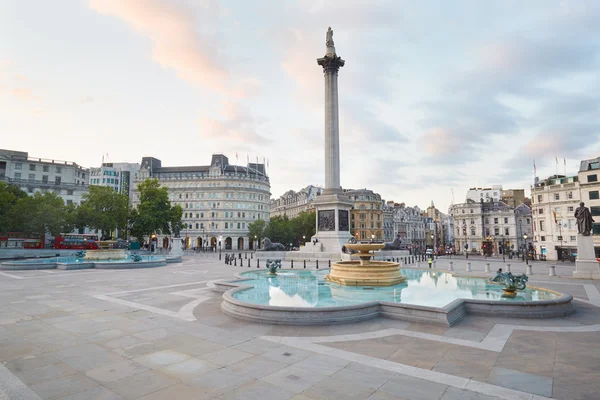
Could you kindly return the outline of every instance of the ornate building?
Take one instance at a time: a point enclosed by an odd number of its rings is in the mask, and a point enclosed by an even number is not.
[[[382,201],[383,223],[383,240],[387,242],[391,242],[395,240],[396,236],[394,234],[394,201],[388,202]]]
[[[167,187],[171,203],[180,205],[184,212],[183,216],[184,228],[180,231],[187,248],[207,248],[229,250],[255,249],[257,244],[254,238],[248,238],[248,225],[254,221],[261,219],[269,221],[270,182],[263,164],[250,163],[246,166],[230,165],[227,157],[221,154],[213,154],[210,166],[162,167],[160,160],[150,157],[143,157],[140,171],[135,174],[131,197],[133,208],[139,204],[139,193],[136,185],[149,178],[156,178],[162,186]],[[158,247],[168,247],[171,238],[158,234]]]
[[[351,231],[358,240],[383,240],[383,213],[381,196],[373,191],[364,189],[358,190],[344,190],[344,194],[348,196],[354,203],[351,213],[351,223],[350,225]]]
[[[291,219],[297,217],[302,212],[310,212],[315,210],[311,203],[320,195],[323,193],[323,188],[311,185],[310,185],[297,192],[290,190],[277,199],[272,199],[270,202],[270,217],[281,216],[286,216]]]
[[[417,206],[411,207],[406,207],[404,203],[394,204],[394,214],[393,218],[394,224],[394,238],[398,235],[402,241],[402,245],[411,251],[411,254],[420,254],[425,251],[426,242],[425,241],[425,223],[421,209]]]

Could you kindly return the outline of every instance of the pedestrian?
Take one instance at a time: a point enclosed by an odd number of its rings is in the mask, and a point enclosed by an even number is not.
[[[433,256],[432,256],[428,258],[428,264],[430,269],[432,268]]]

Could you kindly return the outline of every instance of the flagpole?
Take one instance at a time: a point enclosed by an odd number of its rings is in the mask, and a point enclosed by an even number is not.
[[[564,173],[565,177],[567,176],[566,171],[567,166],[566,162],[566,158],[564,158]]]

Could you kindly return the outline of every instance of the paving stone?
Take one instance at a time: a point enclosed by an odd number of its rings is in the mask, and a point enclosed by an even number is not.
[[[130,376],[138,374],[149,370],[148,368],[135,362],[129,361],[125,361],[119,363],[111,364],[87,371],[85,375],[101,383],[111,382]]]
[[[217,398],[220,400],[285,400],[293,397],[295,394],[279,387],[260,380],[257,380],[241,386]]]
[[[254,378],[258,379],[283,369],[283,368],[287,367],[287,364],[272,360],[270,360],[260,356],[254,356],[230,365],[226,368],[237,373],[248,375]]]
[[[152,343],[148,342],[139,343],[121,348],[117,348],[112,351],[126,358],[132,359],[133,358],[139,357],[156,352],[161,350]]]
[[[165,350],[158,352],[152,353],[141,357],[135,358],[133,361],[137,362],[150,368],[155,368],[155,369],[167,366],[168,365],[178,363],[191,357],[186,354],[181,353],[170,350]]]
[[[328,374],[321,373],[300,368],[293,366],[289,366],[274,373],[261,378],[261,380],[282,388],[296,394],[300,393],[323,379],[327,378]]]
[[[96,368],[101,366],[115,363],[125,361],[123,358],[95,344],[83,344],[52,353],[53,356],[71,367],[80,371],[85,371]]]
[[[87,390],[99,385],[94,381],[81,374],[36,383],[30,386],[32,390],[44,399],[51,400]]]
[[[105,386],[127,400],[134,399],[157,391],[177,383],[177,380],[173,379],[155,371],[148,371],[143,373],[124,378],[114,382],[106,383]]]
[[[37,382],[55,379],[76,374],[78,371],[61,362],[55,362],[57,363],[44,365],[36,368],[24,370],[15,373],[23,382],[29,385]]]
[[[249,358],[253,356],[253,354],[248,353],[232,348],[226,348],[214,352],[203,355],[202,358],[211,362],[216,365],[225,366],[233,364],[245,359]]]
[[[226,347],[215,342],[208,340],[200,339],[196,339],[193,343],[187,344],[173,348],[173,350],[185,353],[194,356],[200,356],[220,350],[225,349]]]
[[[182,380],[192,378],[195,376],[215,370],[221,367],[208,361],[195,358],[190,358],[183,361],[176,363],[170,365],[160,369],[161,372],[174,378]]]
[[[123,398],[106,388],[102,386],[98,386],[93,388],[77,393],[62,397],[57,400],[123,400]]]
[[[498,367],[494,367],[491,372],[487,382],[501,386],[530,393],[538,394],[543,396],[550,397],[552,396],[552,390],[553,380],[550,378],[538,375],[530,374],[519,371]]]
[[[202,374],[193,378],[184,380],[184,383],[200,390],[204,393],[214,397],[224,394],[255,379],[247,375],[237,373],[224,368]]]
[[[444,393],[448,388],[448,386],[442,384],[400,374],[397,374],[380,387],[379,390],[390,393],[397,396],[401,396],[415,400],[419,400],[440,399]]]
[[[144,396],[135,400],[164,400],[168,399],[173,400],[199,400],[208,398],[205,393],[198,389],[189,386],[182,383],[176,384]]]

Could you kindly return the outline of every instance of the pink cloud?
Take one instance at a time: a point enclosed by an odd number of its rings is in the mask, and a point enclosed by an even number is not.
[[[30,101],[35,100],[37,100],[37,96],[34,96],[30,89],[26,88],[13,88],[11,91],[12,95],[21,99]]]
[[[104,15],[110,15],[121,19],[142,35],[148,37],[152,43],[152,59],[165,68],[173,69],[181,79],[202,87],[206,87],[221,92],[226,91],[229,74],[217,61],[224,59],[219,53],[215,38],[204,38],[200,36],[195,26],[194,14],[193,10],[181,4],[171,4],[158,0],[90,0],[89,4],[92,9]],[[203,14],[210,14],[206,20],[214,19],[218,11],[214,5],[204,2]]]

